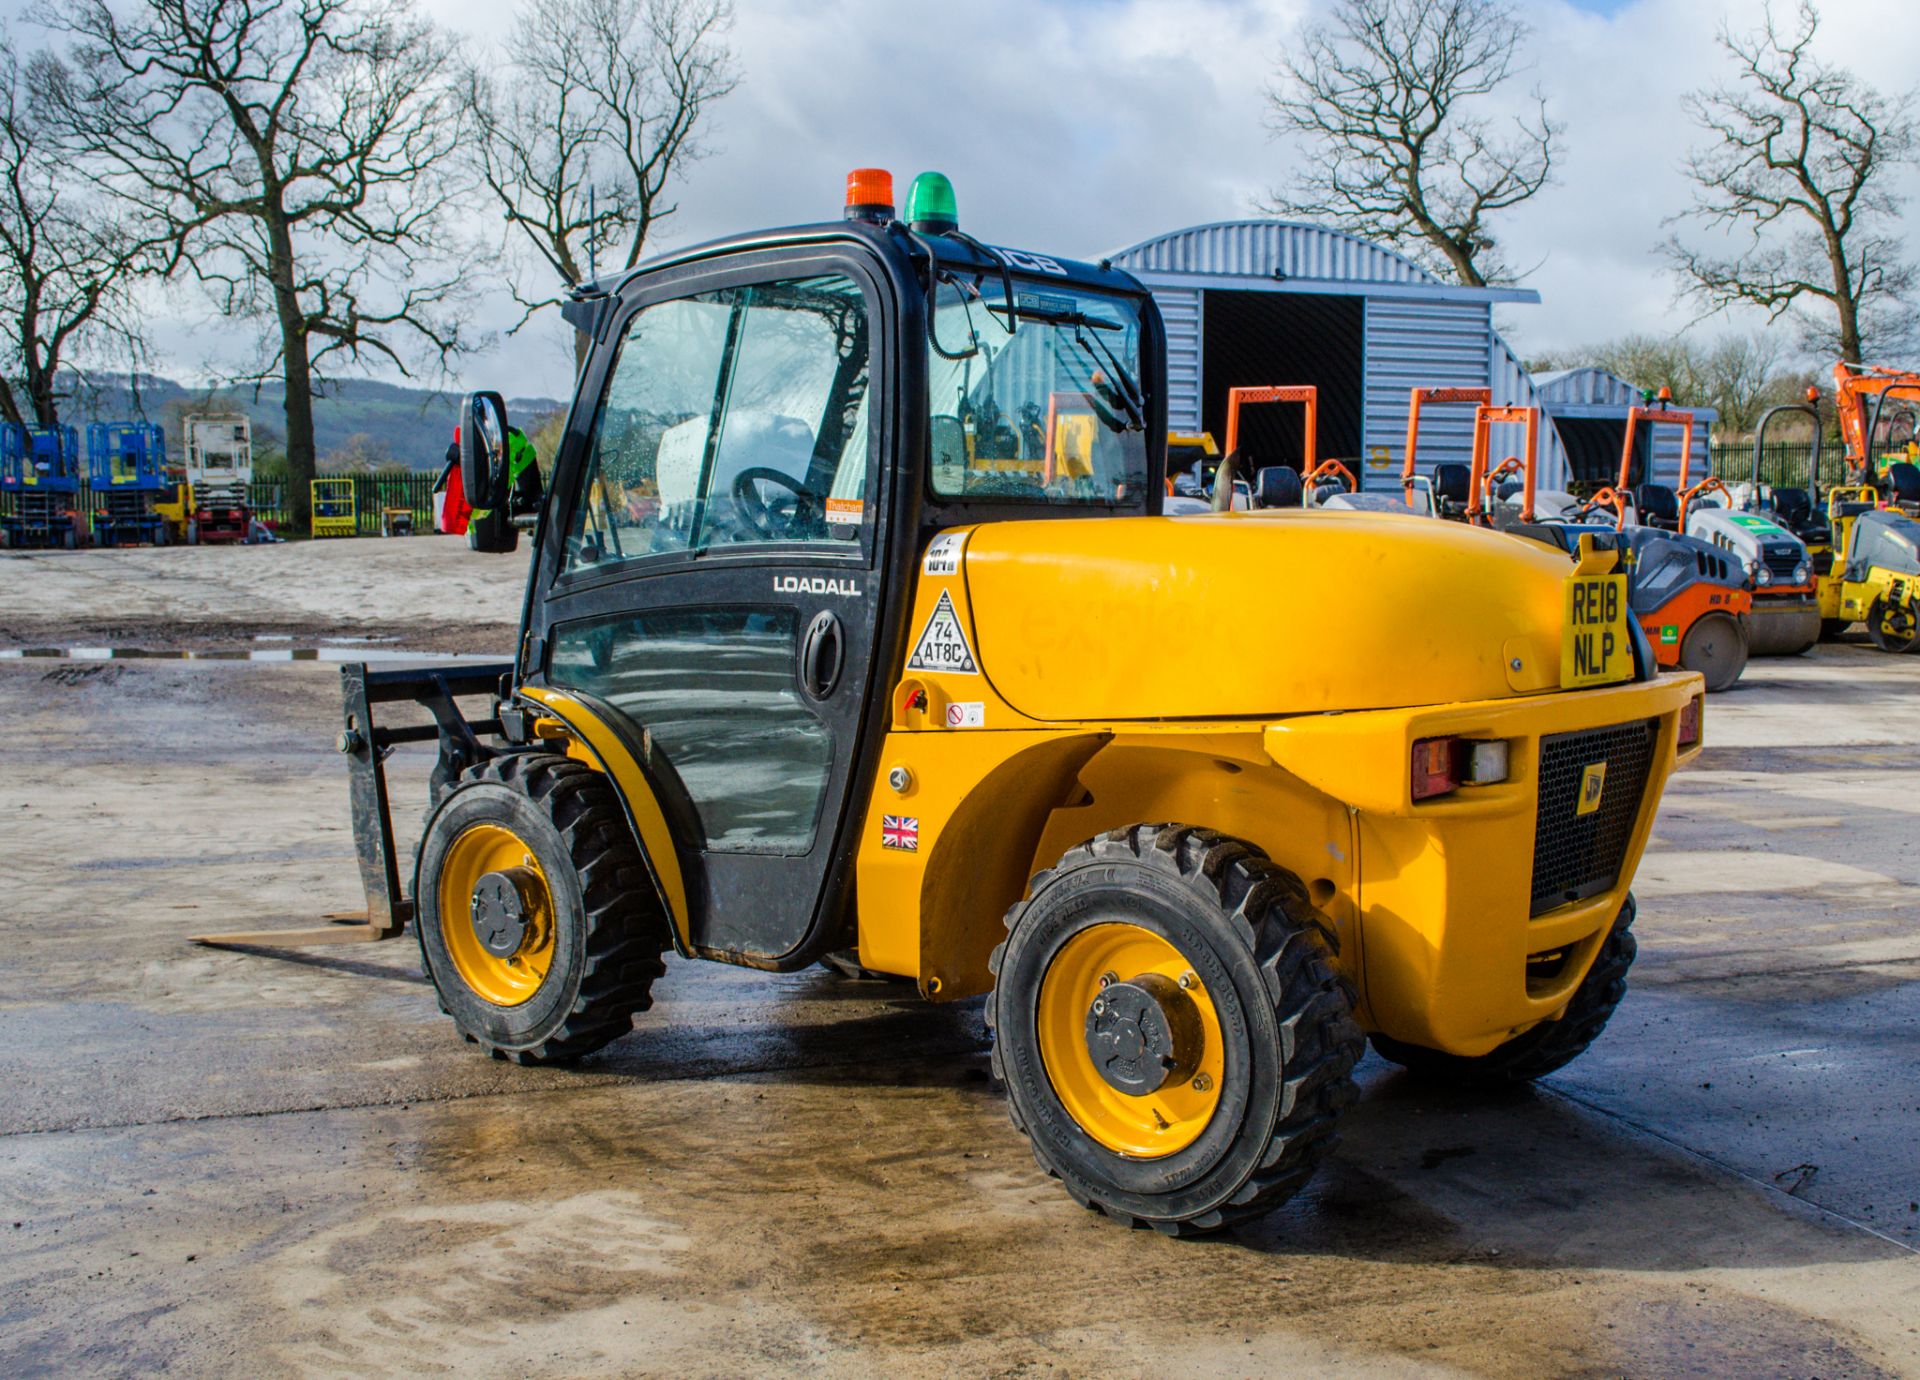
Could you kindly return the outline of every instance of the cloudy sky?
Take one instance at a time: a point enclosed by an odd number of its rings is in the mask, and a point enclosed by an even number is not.
[[[1263,93],[1282,54],[1323,0],[971,0],[965,4],[894,0],[740,0],[732,39],[744,81],[716,110],[710,158],[693,169],[658,246],[691,243],[720,233],[836,216],[847,167],[889,166],[901,188],[916,171],[935,167],[954,178],[966,227],[995,242],[1088,257],[1182,226],[1249,215],[1265,191],[1285,180],[1292,152],[1267,134]],[[1681,95],[1724,72],[1713,38],[1723,19],[1745,30],[1759,18],[1760,0],[1521,0],[1533,70],[1511,92],[1517,103],[1537,84],[1566,133],[1556,184],[1502,225],[1512,261],[1529,266],[1544,305],[1506,309],[1501,322],[1523,354],[1636,332],[1677,330],[1689,320],[1652,250],[1687,195],[1676,166],[1693,135],[1680,107]],[[1920,47],[1920,7],[1907,0],[1823,0],[1822,51],[1891,93],[1909,88]],[[474,382],[509,382],[513,391],[564,392],[569,374],[563,327],[554,324],[462,369]],[[482,43],[504,34],[514,0],[419,0],[440,21]],[[163,337],[183,374],[217,334],[183,321]],[[483,307],[483,322],[504,326],[514,314],[498,296]],[[1708,329],[1746,329],[1758,322],[1738,319]],[[20,0],[0,0],[0,14],[21,9]]]

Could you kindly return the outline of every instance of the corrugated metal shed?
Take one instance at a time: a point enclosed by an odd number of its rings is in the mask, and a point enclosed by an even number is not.
[[[1322,389],[1324,454],[1364,457],[1369,486],[1397,487],[1404,450],[1409,391],[1417,385],[1491,387],[1496,403],[1535,404],[1534,381],[1492,326],[1495,303],[1538,303],[1537,292],[1512,288],[1474,289],[1446,283],[1404,256],[1359,238],[1320,226],[1275,220],[1246,220],[1195,226],[1155,237],[1106,256],[1145,282],[1160,305],[1168,327],[1170,425],[1177,431],[1199,430],[1216,421],[1230,386],[1314,382]],[[1426,415],[1420,441],[1422,465],[1469,458],[1472,416],[1465,409],[1439,409]],[[1360,311],[1357,354],[1351,350],[1351,330],[1335,338],[1331,308],[1287,311],[1280,298],[1353,298]],[[1550,427],[1543,437],[1542,486],[1563,487],[1567,459]],[[1246,307],[1249,294],[1273,295],[1276,306],[1263,314]],[[1250,321],[1269,324],[1265,338],[1249,339]],[[1239,333],[1230,337],[1224,325],[1230,303]],[[1358,419],[1351,427],[1328,426],[1345,415]],[[1208,298],[1221,297],[1211,315]]]
[[[1617,467],[1628,409],[1642,403],[1642,391],[1624,378],[1603,369],[1589,367],[1542,373],[1532,377],[1534,391],[1561,434],[1562,447],[1579,454],[1583,448],[1580,433],[1591,435],[1593,447],[1610,448],[1611,465]],[[1676,427],[1654,427],[1653,481],[1673,486],[1679,483],[1682,432]],[[1711,472],[1710,434],[1718,418],[1715,409],[1692,408],[1695,419],[1691,473],[1695,481]]]

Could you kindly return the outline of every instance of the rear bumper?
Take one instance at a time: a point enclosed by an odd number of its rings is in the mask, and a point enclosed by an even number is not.
[[[1304,717],[1270,725],[1263,738],[1272,761],[1347,805],[1354,820],[1354,897],[1360,954],[1346,965],[1362,990],[1362,1023],[1397,1039],[1462,1055],[1481,1055],[1526,1028],[1562,1013],[1621,906],[1644,849],[1667,776],[1699,750],[1677,751],[1678,718],[1688,701],[1703,693],[1700,677],[1689,673],[1624,686],[1433,708]],[[1564,830],[1575,804],[1561,776],[1584,765],[1558,750],[1547,794],[1549,820],[1541,815],[1543,739],[1633,724],[1649,724],[1651,746],[1630,825],[1626,824],[1610,880],[1594,880],[1576,900],[1536,911],[1536,846],[1544,829]],[[1409,761],[1417,738],[1452,736],[1505,739],[1509,745],[1509,780],[1416,803],[1409,794]],[[1577,754],[1585,738],[1561,739]]]

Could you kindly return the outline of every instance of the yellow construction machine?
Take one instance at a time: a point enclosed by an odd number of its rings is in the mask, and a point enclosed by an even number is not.
[[[1080,1203],[1171,1233],[1211,1230],[1267,1210],[1297,1191],[1332,1147],[1364,1040],[1420,1074],[1465,1081],[1529,1079],[1563,1066],[1594,1040],[1621,997],[1634,949],[1630,887],[1667,777],[1702,744],[1701,677],[1660,674],[1608,549],[1566,555],[1468,526],[1370,512],[1252,511],[1164,517],[1165,335],[1151,295],[1122,270],[980,243],[960,230],[946,179],[923,174],[896,220],[889,180],[865,170],[852,177],[846,219],[692,247],[575,293],[566,314],[592,343],[541,515],[521,637],[510,663],[419,672],[348,667],[344,735],[373,934],[411,925],[452,1025],[490,1055],[530,1064],[576,1060],[630,1031],[668,952],[779,973],[852,947],[862,967],[912,980],[931,1002],[982,998],[1013,1122]],[[438,739],[433,801],[407,896],[388,818],[383,757],[396,741]],[[505,404],[488,392],[466,399],[461,458],[475,503],[497,503],[504,484]],[[437,725],[393,728],[375,717],[399,699],[428,705]],[[1347,573],[1340,598],[1263,598],[1262,591],[1325,588],[1330,571]],[[1092,432],[1036,427],[1069,398]]]

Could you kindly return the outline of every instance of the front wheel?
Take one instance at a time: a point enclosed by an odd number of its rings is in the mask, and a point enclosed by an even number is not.
[[[1329,965],[1333,933],[1299,881],[1249,844],[1200,828],[1136,824],[1082,843],[1032,881],[1029,897],[1008,912],[1008,938],[993,954],[996,985],[987,1005],[994,1074],[1005,1084],[1012,1121],[1029,1136],[1036,1158],[1082,1205],[1171,1234],[1211,1231],[1270,1210],[1302,1187],[1336,1143],[1335,1122],[1358,1095],[1350,1073],[1363,1049],[1350,986]]]
[[[1451,1083],[1478,1086],[1529,1081],[1561,1069],[1583,1053],[1600,1034],[1625,995],[1627,973],[1637,953],[1637,944],[1630,931],[1637,909],[1630,893],[1587,973],[1558,1020],[1543,1021],[1481,1056],[1459,1056],[1374,1034],[1370,1040],[1378,1053],[1418,1076]]]
[[[1911,604],[1890,601],[1883,597],[1874,601],[1865,620],[1869,634],[1875,646],[1883,652],[1898,654],[1912,652],[1920,641],[1920,623]]]
[[[1748,643],[1745,633],[1735,619],[1724,614],[1715,613],[1702,616],[1691,627],[1682,642],[1680,664],[1684,669],[1704,674],[1707,692],[1715,693],[1727,690],[1739,680],[1748,660]]]
[[[437,801],[427,823],[416,868],[416,924],[429,977],[461,1032],[494,1055],[521,1063],[564,1063],[592,1052],[631,1029],[633,1015],[647,1008],[669,934],[632,833],[607,778],[581,763],[546,752],[497,756],[467,770]]]

